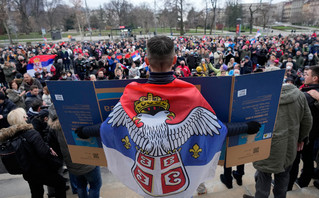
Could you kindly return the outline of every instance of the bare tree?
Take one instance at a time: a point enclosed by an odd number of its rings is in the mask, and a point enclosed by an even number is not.
[[[215,30],[216,26],[216,12],[218,0],[211,0],[211,3],[213,11],[213,16],[210,28],[210,35],[212,35],[212,31],[213,27]]]
[[[11,35],[11,32],[8,21],[9,21],[9,11],[8,0],[1,0],[0,3],[0,13],[1,21],[3,24],[7,33],[10,44],[12,45],[13,43]]]
[[[31,32],[31,28],[30,23],[29,16],[27,12],[27,4],[31,3],[31,1],[29,0],[13,0],[13,2],[19,14],[20,18],[20,24],[19,29],[23,32],[27,34],[29,34]]]
[[[130,12],[133,6],[126,0],[113,0],[106,4],[104,4],[104,7],[110,15],[113,15],[113,17],[111,17],[117,21],[117,25],[127,25],[129,18]]]
[[[252,34],[253,26],[254,14],[259,11],[260,7],[261,6],[258,6],[254,9],[252,8],[253,4],[250,4],[249,8],[250,16],[249,20],[250,34]]]
[[[83,14],[81,9],[82,7],[82,0],[70,0],[70,4],[71,2],[72,4],[73,5],[75,10],[75,14],[79,30],[80,35],[81,37],[83,36],[82,32],[82,28],[83,28],[81,25],[83,21]]]
[[[262,17],[262,21],[263,29],[265,29],[269,21],[271,16],[270,15],[270,11],[272,8],[272,0],[269,0],[269,2],[264,4],[260,6],[260,10]]]
[[[165,5],[167,7],[171,7],[177,11],[177,20],[179,21],[180,29],[180,35],[184,35],[185,34],[184,27],[184,16],[185,8],[187,4],[186,3],[187,0],[166,0]]]
[[[46,19],[50,29],[51,32],[57,24],[57,18],[54,16],[56,16],[58,11],[57,7],[61,2],[61,0],[44,0],[44,8],[46,12]]]

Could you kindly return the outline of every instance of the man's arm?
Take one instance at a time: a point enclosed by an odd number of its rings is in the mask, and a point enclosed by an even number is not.
[[[226,126],[228,131],[227,136],[229,137],[234,136],[245,133],[250,134],[256,134],[259,130],[261,126],[260,123],[259,123],[255,121],[251,121],[249,122],[242,122],[226,123],[225,126]]]
[[[83,139],[87,139],[91,137],[100,137],[100,129],[101,123],[98,124],[90,126],[86,126],[78,127],[75,131],[75,132],[79,137]]]

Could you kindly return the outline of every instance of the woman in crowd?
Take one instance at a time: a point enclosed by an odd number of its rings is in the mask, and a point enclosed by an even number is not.
[[[56,192],[56,197],[62,198],[66,198],[65,187],[65,180],[62,176],[58,174],[56,168],[62,164],[57,159],[57,155],[54,150],[47,145],[43,140],[39,132],[34,130],[32,124],[27,124],[27,115],[24,109],[18,108],[9,113],[7,118],[10,125],[10,127],[1,129],[0,132],[0,142],[19,136],[26,140],[22,142],[16,154],[17,154],[18,161],[20,166],[23,170],[23,178],[28,182],[30,189],[32,198],[42,198],[44,193],[43,185],[46,185],[54,187]]]
[[[25,97],[25,91],[18,90],[20,89],[19,88],[18,84],[14,79],[10,84],[11,89],[8,89],[6,90],[7,96],[17,107],[25,108],[24,95]]]

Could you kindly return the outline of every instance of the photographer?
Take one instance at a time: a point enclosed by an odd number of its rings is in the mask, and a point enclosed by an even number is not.
[[[27,67],[27,62],[25,60],[23,56],[18,56],[18,61],[16,65],[16,68],[19,73],[23,74],[27,72],[27,68],[26,65]]]
[[[252,62],[250,60],[249,56],[245,56],[241,61],[241,65],[240,63],[241,66],[240,71],[241,75],[244,74],[248,74],[252,72]]]
[[[87,64],[86,64],[87,62],[85,58],[84,58],[82,54],[79,54],[78,58],[75,60],[75,64],[76,72],[79,76],[82,81],[83,79],[84,81],[85,77],[87,70],[87,66],[86,68]]]

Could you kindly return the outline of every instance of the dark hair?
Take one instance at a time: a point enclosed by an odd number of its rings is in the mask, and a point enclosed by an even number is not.
[[[317,76],[319,79],[319,66],[310,66],[308,69],[312,71],[311,75],[312,73],[312,76]]]
[[[30,88],[31,91],[35,89],[38,89],[38,86],[36,85],[31,85]]]
[[[156,36],[154,37],[153,37],[147,41],[147,57],[150,61],[150,65],[154,67],[168,67],[172,65],[172,63],[175,53],[174,47],[174,43],[169,37],[163,36]]]
[[[38,99],[34,100],[31,104],[32,110],[34,111],[38,111],[38,110],[43,104],[42,100]]]

